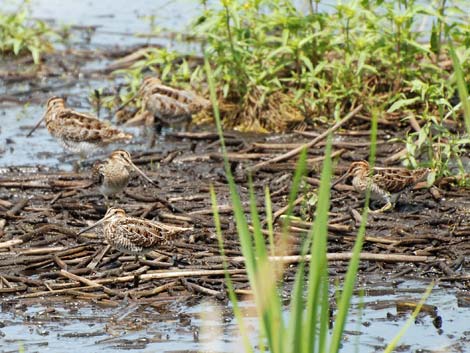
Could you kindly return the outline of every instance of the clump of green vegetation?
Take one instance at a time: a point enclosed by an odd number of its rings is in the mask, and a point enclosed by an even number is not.
[[[245,130],[272,131],[285,131],[300,121],[312,122],[316,118],[338,116],[347,111],[351,105],[362,103],[385,106],[392,113],[411,108],[434,113],[454,95],[454,89],[449,86],[450,71],[440,66],[448,59],[446,43],[443,39],[445,27],[463,55],[467,55],[470,44],[470,27],[467,22],[445,15],[446,10],[457,12],[457,6],[446,6],[444,1],[437,7],[420,5],[415,1],[354,1],[336,4],[334,11],[319,12],[316,1],[307,13],[299,11],[290,0],[226,0],[209,6],[204,0],[205,11],[194,23],[191,32],[204,39],[204,47],[210,53],[209,58],[217,85],[219,99],[236,105],[235,111],[222,117],[225,125]],[[140,75],[143,69],[158,71],[164,81],[179,83],[198,77],[200,82],[206,82],[203,72],[197,64],[193,73],[189,73],[187,61],[176,60],[181,55],[155,50],[147,59],[135,64],[131,71]],[[168,65],[168,56],[172,57],[172,65]],[[422,24],[427,20],[429,25]]]
[[[271,107],[272,101],[279,102],[281,96],[287,98],[281,102],[302,114],[302,120],[314,120],[319,117],[336,117],[348,111],[351,106],[361,103],[384,106],[391,113],[410,109],[435,114],[442,108],[448,110],[448,102],[454,93],[453,86],[448,85],[450,73],[440,67],[440,63],[449,58],[442,39],[444,25],[453,29],[449,32],[463,50],[468,50],[469,26],[463,22],[453,22],[445,15],[444,1],[439,8],[421,5],[414,1],[354,1],[336,4],[334,12],[320,12],[312,5],[309,13],[302,13],[288,0],[265,1],[261,0],[235,1],[222,1],[223,8],[208,9],[195,28],[202,34],[207,32],[207,43],[216,81],[226,100],[238,102],[238,111],[224,118],[229,126],[250,129],[261,127],[271,131],[283,131],[290,126],[286,121],[275,116],[266,115],[266,111],[275,110],[278,106]],[[427,30],[419,30],[423,20],[437,19],[437,23]],[[296,121],[299,115],[293,114],[288,117],[281,115],[288,121]]]
[[[0,53],[3,55],[16,55],[14,56],[29,54],[31,55],[35,64],[39,64],[41,53],[53,51],[52,39],[56,34],[46,23],[40,20],[34,20],[30,19],[30,15],[25,2],[16,12],[10,13],[5,13],[0,11]]]
[[[198,76],[201,69],[194,65],[190,66],[188,58],[175,52],[160,48],[149,47],[141,50],[140,58],[133,63],[129,68],[116,70],[113,74],[125,77],[127,83],[126,88],[121,97],[121,101],[124,101],[138,92],[144,73],[149,71],[161,79],[161,81],[171,85],[186,87]]]
[[[458,103],[455,78],[449,48],[450,41],[454,42],[456,55],[461,63],[463,80],[470,82],[470,27],[467,14],[463,9],[465,4],[458,1],[436,1],[428,5],[414,0],[398,0],[386,2],[377,0],[339,2],[325,11],[319,9],[321,2],[311,1],[308,11],[302,11],[290,0],[224,0],[219,3],[202,2],[205,11],[193,22],[190,32],[201,40],[212,69],[224,127],[259,132],[284,132],[306,125],[313,125],[335,119],[347,113],[351,107],[363,104],[365,112],[370,107],[382,107],[381,118],[404,116],[396,123],[403,126],[410,125],[410,116],[423,128],[404,137],[409,148],[405,159],[411,167],[423,162],[423,150],[428,155],[423,164],[437,169],[437,176],[450,175],[452,166],[466,143],[466,137],[461,137],[463,130],[462,107]],[[201,93],[207,92],[207,80],[200,61],[189,61],[189,56],[160,49],[152,49],[129,69],[120,71],[128,77],[129,89],[121,98],[127,97],[137,89],[143,72],[153,71],[165,82],[178,87],[191,87]],[[197,121],[213,120],[212,116],[198,116]],[[444,140],[448,146],[440,145]]]
[[[452,99],[454,104],[441,98],[437,100],[439,105],[438,115],[425,111],[420,117],[421,125],[417,132],[409,133],[406,138],[406,147],[407,153],[404,160],[413,167],[423,163],[418,163],[418,158],[433,169],[436,178],[459,174],[463,177],[458,179],[462,187],[469,184],[468,176],[469,172],[467,164],[461,159],[470,141],[470,104],[468,90],[468,80],[464,73],[464,69],[458,57],[453,44],[449,40],[449,51],[454,73],[452,77],[451,84],[457,87]],[[463,135],[459,128],[462,124],[466,127]],[[463,119],[457,113],[463,109]]]
[[[330,201],[330,185],[332,173],[332,138],[328,138],[316,204],[316,213],[313,226],[302,240],[300,261],[295,273],[295,278],[288,304],[288,310],[284,308],[281,294],[283,285],[282,280],[286,265],[282,263],[288,253],[289,233],[289,220],[294,208],[294,202],[301,187],[301,181],[307,169],[305,148],[300,154],[299,161],[294,175],[288,202],[287,216],[277,243],[274,240],[272,207],[269,187],[265,187],[265,217],[268,235],[269,249],[266,242],[252,182],[249,183],[250,197],[250,213],[246,215],[229,165],[217,100],[216,89],[210,66],[206,66],[217,129],[224,158],[224,166],[228,182],[236,226],[259,322],[259,338],[257,349],[262,352],[285,353],[339,352],[359,265],[360,255],[365,236],[370,192],[367,192],[364,210],[347,272],[338,298],[338,304],[332,330],[330,326],[329,289],[327,252],[328,224],[328,213]],[[239,329],[244,351],[248,353],[255,351],[238,302],[230,276],[224,250],[224,244],[215,191],[211,185],[211,196],[216,232],[223,261],[227,288]],[[424,302],[431,292],[431,284],[419,304],[403,328],[384,350],[392,352],[408,327],[414,322]],[[371,163],[374,163],[377,128],[377,114],[373,114],[371,133]]]

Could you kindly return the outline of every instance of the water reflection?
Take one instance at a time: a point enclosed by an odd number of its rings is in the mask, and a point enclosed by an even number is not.
[[[21,343],[29,351],[48,349],[52,351],[63,351],[72,346],[86,347],[87,352],[113,351],[118,349],[133,352],[239,352],[243,351],[236,323],[229,306],[219,302],[205,300],[195,305],[185,302],[166,301],[161,299],[157,302],[140,305],[128,300],[119,307],[107,308],[86,302],[49,298],[41,304],[29,302],[3,303],[0,315],[0,346],[14,350]],[[406,281],[397,286],[379,280],[368,282],[367,287],[374,286],[374,292],[365,293],[364,297],[355,296],[352,307],[341,352],[359,352],[364,353],[381,351],[400,329],[410,313],[398,313],[396,307],[399,302],[418,302],[428,283],[415,281]],[[420,350],[432,352],[444,351],[453,352],[464,351],[468,343],[468,320],[470,308],[461,306],[452,288],[436,286],[427,303],[436,306],[439,315],[442,319],[442,328],[436,328],[431,315],[420,315],[400,343],[400,352],[416,352]],[[252,344],[257,345],[257,323],[253,303],[245,301],[241,305],[248,328],[252,335]]]

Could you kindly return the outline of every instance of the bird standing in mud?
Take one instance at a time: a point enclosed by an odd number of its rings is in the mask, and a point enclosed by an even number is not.
[[[109,208],[105,215],[102,219],[77,233],[81,234],[103,223],[103,229],[104,237],[111,246],[121,252],[127,254],[135,255],[137,263],[139,255],[144,255],[162,245],[170,244],[178,234],[193,229],[167,225],[159,222],[127,216],[124,210],[117,208]]]
[[[148,177],[143,171],[134,164],[129,153],[124,150],[114,150],[105,162],[97,162],[93,167],[93,176],[100,182],[100,191],[108,202],[108,197],[113,196],[123,190],[128,184],[130,177],[130,171],[134,170],[140,174],[144,179],[153,185],[156,186],[155,182]]]
[[[352,185],[357,192],[364,193],[370,188],[371,200],[382,200],[387,203],[381,208],[370,212],[375,213],[384,212],[393,208],[398,199],[400,194],[410,189],[418,182],[423,180],[428,174],[430,170],[426,168],[411,170],[404,168],[385,168],[375,167],[371,169],[367,161],[358,161],[351,164],[347,172],[333,183],[333,186],[352,175]]]
[[[81,158],[84,158],[99,148],[118,141],[128,140],[132,139],[132,135],[124,132],[112,126],[108,123],[100,120],[93,116],[85,113],[80,113],[66,107],[64,99],[59,97],[52,97],[47,102],[47,107],[43,118],[46,122],[46,126],[50,134],[56,138],[66,149],[79,154]]]
[[[137,94],[119,108],[118,111],[138,96],[142,102],[142,114],[145,118],[147,124],[154,122],[155,118],[166,125],[173,125],[190,121],[193,114],[196,114],[202,110],[211,107],[210,101],[190,91],[177,89],[164,85],[158,78],[152,77],[146,77],[143,81]]]

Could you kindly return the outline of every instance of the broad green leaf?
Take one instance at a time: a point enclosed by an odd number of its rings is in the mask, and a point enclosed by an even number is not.
[[[16,55],[18,55],[20,51],[22,43],[22,40],[15,38],[12,40],[13,44],[13,53]]]
[[[392,104],[392,106],[386,111],[389,113],[391,113],[395,111],[414,104],[421,99],[418,97],[414,97],[416,98],[405,99],[401,99]]]
[[[314,72],[314,68],[312,63],[310,59],[304,55],[300,55],[299,58],[304,64],[308,69],[309,71],[313,73]]]

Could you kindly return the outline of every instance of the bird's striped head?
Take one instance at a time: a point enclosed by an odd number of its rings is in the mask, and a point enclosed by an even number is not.
[[[65,102],[64,98],[54,96],[50,98],[49,98],[46,104],[47,108],[47,109],[51,109],[62,108],[65,106]]]
[[[360,160],[362,161],[352,162],[346,174],[351,176],[362,175],[369,173],[369,171],[370,167],[368,162],[364,160]]]

